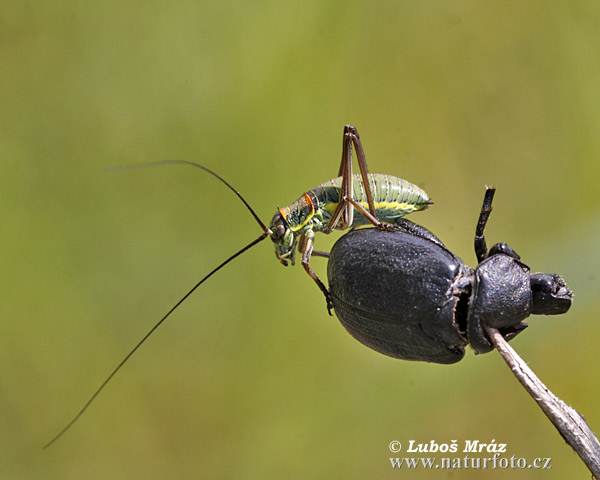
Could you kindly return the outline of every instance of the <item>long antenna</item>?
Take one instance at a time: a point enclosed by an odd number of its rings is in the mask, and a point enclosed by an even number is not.
[[[205,281],[216,272],[228,263],[267,237],[267,233],[264,233],[255,240],[227,259],[214,269],[201,280],[184,296],[161,318],[137,344],[124,358],[110,374],[70,422],[53,438],[43,447],[45,449],[51,445],[63,435],[77,421],[108,383],[121,368],[138,349],[171,314],[176,309]]]
[[[148,332],[123,359],[113,370],[68,424],[43,447],[44,450],[49,447],[71,428],[75,422],[79,419],[105,387],[115,375],[142,345],[175,310],[203,283],[215,273],[237,257],[263,240],[272,233],[264,224],[238,191],[234,189],[231,185],[213,171],[197,163],[181,160],[166,160],[133,166],[119,167],[111,169],[109,171],[119,171],[150,167],[154,166],[172,164],[185,164],[197,167],[209,173],[217,178],[236,194],[248,209],[264,231],[258,238],[247,245],[224,261],[205,276],[168,311]]]
[[[140,169],[164,165],[176,164],[189,165],[201,169],[215,177],[229,188],[243,203],[255,219],[263,231],[269,235],[273,234],[265,225],[239,192],[220,176],[216,173],[203,165],[194,162],[183,160],[172,159],[127,166],[113,167],[106,170],[110,172],[124,171]]]

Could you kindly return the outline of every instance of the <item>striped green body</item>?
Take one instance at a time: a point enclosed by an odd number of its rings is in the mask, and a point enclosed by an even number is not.
[[[419,187],[403,179],[385,174],[369,174],[368,179],[378,220],[388,223],[394,223],[394,220],[410,213],[424,209],[431,203],[427,194]],[[325,231],[328,223],[339,203],[342,177],[338,177],[320,184],[307,193],[313,202],[314,208],[307,204],[303,196],[283,210],[286,214],[286,219],[293,231],[301,231],[309,228],[314,231]],[[354,174],[353,179],[353,199],[369,211],[366,193],[362,179],[359,174]],[[355,209],[352,227],[370,223],[365,217]],[[337,228],[349,228],[338,223]]]
[[[341,176],[320,184],[304,194],[297,200],[286,207],[278,209],[270,224],[271,238],[274,243],[276,256],[285,266],[289,260],[294,265],[295,249],[297,244],[303,253],[307,241],[311,243],[316,231],[327,233],[329,222],[339,205],[342,182]],[[417,186],[401,178],[383,174],[368,174],[369,187],[372,194],[377,220],[386,223],[395,223],[395,220],[412,212],[426,209],[431,202],[427,194]],[[366,191],[360,174],[354,174],[352,185],[353,192],[352,198],[363,207],[365,211],[369,211]],[[352,223],[348,224],[340,219],[334,227],[338,229],[350,228],[370,223],[367,218],[354,208]]]

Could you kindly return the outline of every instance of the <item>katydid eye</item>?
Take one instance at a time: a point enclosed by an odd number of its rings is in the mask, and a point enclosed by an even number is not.
[[[280,224],[276,226],[276,235],[278,236],[282,236],[284,235],[286,230],[284,225]]]

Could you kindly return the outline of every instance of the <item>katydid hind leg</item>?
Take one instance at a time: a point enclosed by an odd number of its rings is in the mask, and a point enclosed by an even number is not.
[[[340,198],[337,206],[327,225],[325,233],[328,234],[339,225],[343,228],[347,228],[353,224],[353,211],[352,206],[342,199],[352,196],[353,190],[352,159],[352,139],[349,132],[349,125],[344,127],[343,139],[342,156],[338,176],[342,176],[342,181],[340,189]]]
[[[357,155],[358,163],[366,195],[370,213],[373,217],[377,218],[373,198],[373,192],[371,192],[368,176],[368,170],[365,153],[357,130],[354,126],[349,125],[351,136]]]
[[[347,228],[352,225],[354,210],[351,200],[354,200],[352,165],[352,147],[356,150],[358,163],[361,177],[363,183],[369,210],[369,214],[364,216],[372,223],[379,228],[382,224],[378,221],[374,205],[373,194],[370,187],[368,169],[366,158],[360,137],[356,128],[350,124],[344,127],[342,160],[340,165],[339,174],[342,178],[339,203],[327,226],[326,233],[329,233],[341,222],[342,227]],[[357,209],[364,214],[365,209]],[[354,207],[356,207],[356,202],[354,202]]]

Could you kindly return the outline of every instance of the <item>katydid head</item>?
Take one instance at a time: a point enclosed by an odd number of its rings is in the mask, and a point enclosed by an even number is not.
[[[295,250],[297,241],[296,234],[290,227],[280,209],[273,217],[269,229],[271,232],[270,237],[275,246],[275,254],[277,258],[284,266],[288,266],[288,258],[294,266],[295,262]]]

